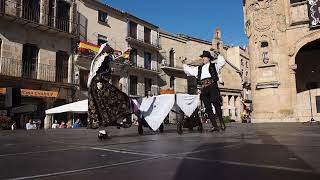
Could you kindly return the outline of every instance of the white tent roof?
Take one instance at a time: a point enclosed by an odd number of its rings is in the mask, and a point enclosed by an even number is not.
[[[84,101],[80,101],[64,105],[60,106],[50,109],[46,110],[46,114],[55,114],[67,112],[82,113],[87,113],[88,111],[88,100],[82,100]]]

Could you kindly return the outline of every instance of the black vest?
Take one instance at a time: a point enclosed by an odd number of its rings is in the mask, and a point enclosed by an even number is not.
[[[210,63],[209,68],[209,72],[211,76],[211,80],[212,79],[217,82],[218,80],[219,82],[219,79],[218,74],[216,70],[215,63]],[[199,84],[201,80],[202,69],[203,65],[202,65],[198,67],[198,75],[197,80]]]

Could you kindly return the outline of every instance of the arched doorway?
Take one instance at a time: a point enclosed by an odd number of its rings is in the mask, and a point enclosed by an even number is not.
[[[296,114],[301,121],[307,121],[311,119],[312,115],[316,118],[320,120],[320,39],[310,42],[302,47],[298,52],[295,59],[297,67],[296,72],[296,89],[297,95]]]

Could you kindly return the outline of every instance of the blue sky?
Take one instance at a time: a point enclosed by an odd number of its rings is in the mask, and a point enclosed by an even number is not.
[[[242,0],[104,0],[104,2],[118,9],[125,11],[154,24],[167,31],[174,33],[180,33],[211,41],[212,40],[213,32],[216,27],[220,27],[222,31],[222,39],[229,45],[238,45],[242,46],[247,43],[247,39],[244,33],[242,4]]]

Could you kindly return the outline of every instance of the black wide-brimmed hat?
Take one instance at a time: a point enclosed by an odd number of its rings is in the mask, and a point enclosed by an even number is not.
[[[209,51],[203,51],[203,54],[199,57],[207,57],[211,60],[215,59],[214,58]]]

